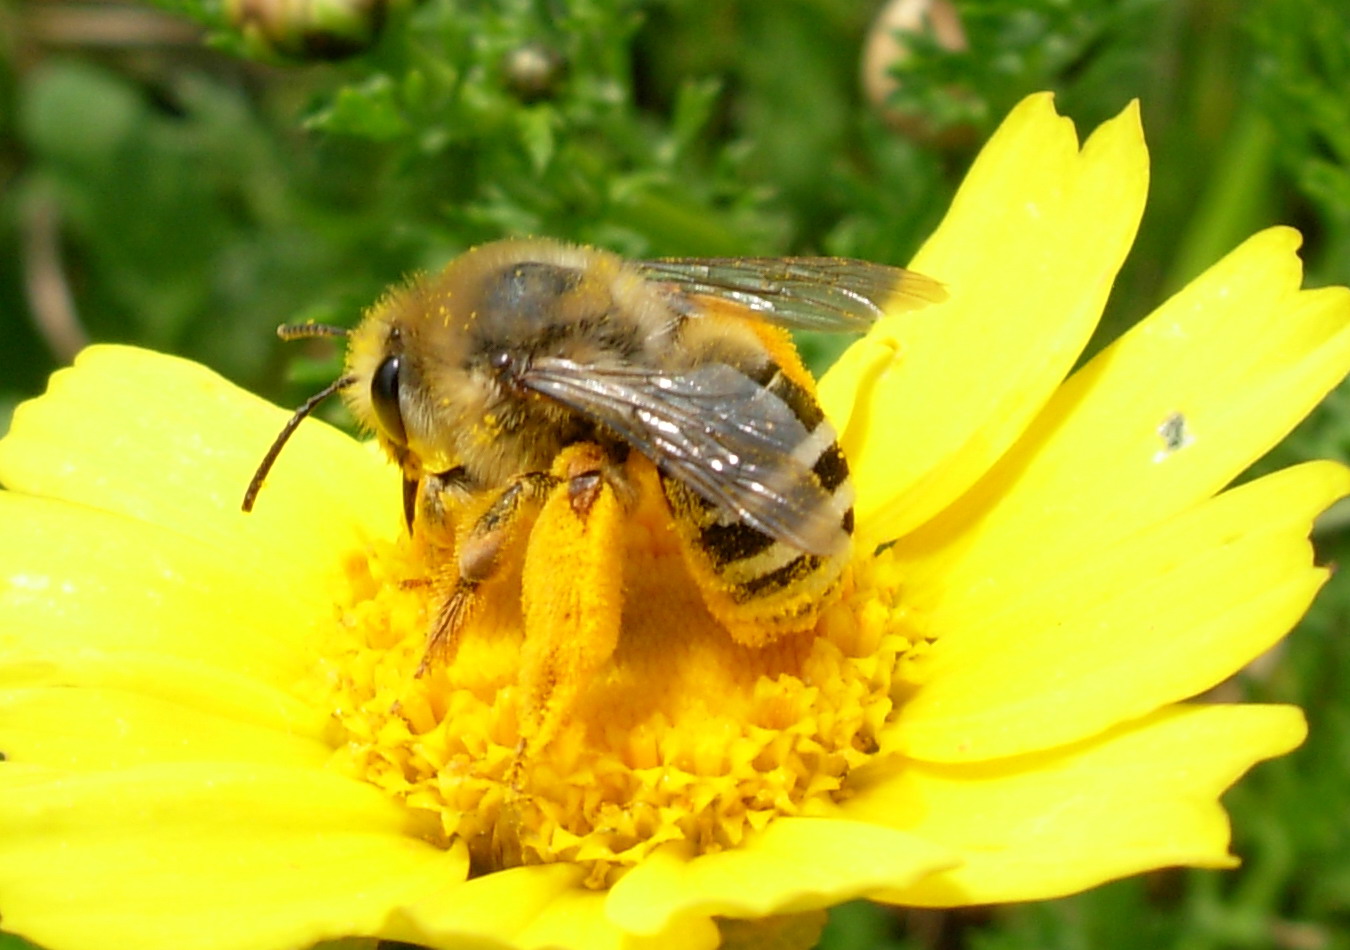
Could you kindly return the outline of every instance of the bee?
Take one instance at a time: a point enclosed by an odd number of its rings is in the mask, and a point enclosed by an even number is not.
[[[268,451],[247,490],[243,506],[248,511],[287,438],[320,401],[337,391],[402,470],[404,513],[409,530],[435,531],[473,511],[455,535],[453,579],[431,622],[423,667],[450,655],[475,605],[478,588],[501,570],[503,548],[554,491],[565,485],[574,508],[582,514],[605,485],[630,498],[624,464],[634,452],[654,465],[683,556],[710,611],[739,642],[754,645],[810,627],[839,585],[851,553],[853,494],[848,465],[786,330],[863,331],[888,307],[922,305],[945,297],[940,283],[894,267],[837,258],[687,258],[629,261],[606,251],[533,238],[488,243],[453,260],[441,271],[390,291],[349,334],[345,374],[299,408]],[[336,327],[282,326],[283,337],[349,333]],[[566,453],[583,462],[561,473],[555,463]]]

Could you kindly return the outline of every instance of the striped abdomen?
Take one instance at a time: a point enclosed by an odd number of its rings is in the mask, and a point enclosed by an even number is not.
[[[814,553],[780,540],[731,511],[713,504],[683,482],[662,474],[662,483],[690,568],[699,582],[710,610],[740,642],[757,646],[781,635],[813,627],[821,608],[837,588],[850,556],[853,525],[853,489],[846,460],[836,441],[836,434],[809,389],[777,363],[767,358],[751,377],[790,409],[804,430],[804,437],[790,452],[796,464],[784,463],[783,470],[814,483],[809,493],[839,528],[831,540]]]

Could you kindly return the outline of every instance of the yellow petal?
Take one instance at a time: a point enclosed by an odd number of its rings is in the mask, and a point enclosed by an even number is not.
[[[829,906],[883,888],[903,888],[938,870],[953,866],[953,855],[919,837],[865,823],[827,818],[780,818],[736,849],[690,857],[677,845],[666,846],[631,871],[611,889],[606,911],[623,929],[643,933],[657,932],[683,917],[713,915],[741,918],[788,914]]]
[[[254,561],[223,556],[219,549],[177,531],[126,516],[42,498],[0,491],[0,522],[5,525],[6,543],[0,549],[0,606],[6,621],[0,632],[0,656],[8,659],[39,657],[66,662],[90,656],[145,652],[191,661],[285,687],[291,686],[311,664],[320,626],[332,613],[332,588],[288,585],[285,577],[259,576]]]
[[[618,929],[607,913],[606,893],[572,891],[554,903],[522,933],[518,947],[558,947],[564,950],[711,950],[719,946],[720,939],[716,926],[709,918],[701,916],[675,920],[658,933],[634,934]]]
[[[1005,602],[980,608],[951,607],[925,628],[938,638],[921,672],[922,684],[887,728],[882,744],[920,758],[944,761],[975,760],[1022,753],[1074,741],[1215,685],[1269,647],[1299,619],[1326,576],[1312,565],[1312,550],[1306,539],[1313,516],[1350,489],[1350,472],[1331,462],[1298,466],[1236,488],[1162,524],[1083,557],[1079,563],[1007,593]],[[958,600],[968,594],[964,587],[951,595]]]
[[[485,875],[430,897],[401,913],[394,932],[403,940],[446,950],[459,950],[466,947],[498,947],[516,950],[542,950],[547,947],[571,950],[707,950],[718,945],[717,929],[709,919],[688,919],[649,937],[624,932],[605,916],[605,891],[588,891],[580,887],[582,871],[574,865],[556,864],[516,868]]]
[[[462,854],[442,851],[412,836],[408,814],[369,786],[312,768],[291,769],[215,762],[148,766],[108,772],[67,774],[10,764],[0,772],[0,891],[5,897],[5,928],[44,945],[74,950],[127,946],[169,950],[292,950],[332,936],[382,934],[391,910],[465,875],[468,863]]]
[[[967,489],[1016,439],[1067,374],[1098,321],[1112,283],[1137,230],[1147,187],[1147,159],[1136,104],[1099,128],[1080,151],[1071,122],[1056,115],[1048,94],[1025,99],[1001,126],[974,164],[942,225],[911,263],[914,269],[944,282],[950,295],[945,303],[884,318],[820,383],[821,404],[839,428],[856,486],[859,531],[864,543],[893,539],[927,520]]]
[[[82,351],[72,368],[53,375],[47,394],[17,408],[9,434],[0,443],[0,482],[17,491],[70,500],[137,518],[210,543],[222,558],[252,568],[256,574],[299,590],[325,582],[341,570],[334,553],[359,548],[370,536],[392,536],[399,528],[399,474],[359,444],[316,419],[304,423],[284,451],[250,516],[239,511],[244,490],[288,414],[189,361],[123,346],[95,346]]]
[[[880,770],[871,786],[860,782],[859,793],[840,807],[847,816],[901,829],[955,851],[964,859],[960,866],[919,881],[911,887],[872,894],[875,899],[912,905],[948,906],[1045,898],[1081,890],[1111,879],[1172,864],[1224,868],[1235,863],[1228,852],[1229,827],[1217,796],[1258,760],[1288,752],[1301,741],[1306,731],[1300,710],[1290,707],[1254,706],[1172,707],[1077,746],[1012,759],[968,765],[942,765],[900,761],[889,771]]]
[[[261,727],[299,738],[326,737],[331,721],[330,713],[306,698],[205,662],[181,659],[154,652],[119,650],[104,652],[92,649],[72,649],[68,655],[52,654],[9,655],[0,660],[0,687],[9,690],[52,688],[73,693],[75,688],[125,692],[230,720],[244,728]]]
[[[317,737],[256,725],[156,697],[123,690],[100,688],[71,689],[69,683],[54,687],[3,690],[0,694],[0,731],[7,761],[34,763],[70,770],[112,769],[157,762],[244,762],[321,769],[332,750]]]
[[[1183,511],[1220,489],[1293,427],[1350,369],[1350,291],[1339,288],[1300,292],[1301,268],[1295,253],[1299,236],[1288,229],[1273,229],[1254,236],[1086,366],[1062,387],[1020,444],[972,492],[937,519],[896,546],[896,555],[905,565],[909,598],[934,612],[976,612],[1079,562],[1104,546]]]

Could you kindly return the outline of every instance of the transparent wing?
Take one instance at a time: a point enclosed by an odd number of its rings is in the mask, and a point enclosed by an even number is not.
[[[673,376],[628,366],[599,366],[555,358],[540,358],[531,363],[518,380],[524,386],[550,398],[613,430],[668,474],[757,529],[807,553],[829,555],[847,541],[830,496],[806,465],[792,454],[810,434],[784,401],[729,365],[712,363]]]
[[[652,281],[668,284],[685,296],[710,296],[742,305],[767,321],[789,328],[853,332],[866,330],[888,306],[908,309],[944,300],[947,292],[938,281],[900,268],[853,259],[821,257],[794,258],[669,258],[638,262],[636,266]]]

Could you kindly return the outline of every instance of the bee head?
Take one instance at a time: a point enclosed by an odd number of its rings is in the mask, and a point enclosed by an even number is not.
[[[343,390],[343,398],[361,426],[375,435],[382,446],[409,479],[420,479],[425,472],[445,472],[460,463],[462,432],[482,414],[482,404],[493,384],[485,375],[475,372],[468,350],[474,298],[460,282],[452,282],[456,268],[453,264],[439,275],[418,277],[388,293],[369,309],[349,339],[345,371],[355,382]]]

